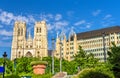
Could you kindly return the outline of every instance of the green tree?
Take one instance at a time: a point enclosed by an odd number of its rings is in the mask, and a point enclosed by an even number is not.
[[[25,74],[30,73],[32,73],[32,66],[29,64],[34,60],[39,60],[39,58],[35,58],[31,57],[27,58],[29,57],[20,57],[22,58],[17,58],[16,61],[16,69],[17,73],[27,73]]]
[[[62,71],[67,72],[67,74],[75,74],[77,71],[77,63],[74,61],[69,61],[62,59]],[[51,68],[52,64],[52,58],[50,57],[44,57],[43,60],[48,62],[47,69],[46,68],[47,73],[51,73],[52,69],[51,71],[52,67]],[[54,58],[54,69],[55,73],[56,73],[60,71],[60,60],[56,58]]]
[[[10,59],[6,58],[5,61],[5,65],[6,69],[5,67],[6,74],[10,74],[14,72],[13,63]],[[0,65],[3,66],[4,60],[3,58],[0,58]]]
[[[98,64],[98,59],[94,58],[94,55],[91,53],[87,54],[82,48],[83,47],[79,46],[79,49],[78,53],[73,57],[75,58],[74,61],[76,61],[78,65],[78,67],[79,65],[81,69],[87,68],[94,67]]]
[[[112,71],[113,71],[116,78],[120,78],[120,46],[116,46],[113,42],[112,44],[114,45],[110,48],[110,51],[108,51],[109,58],[108,59],[109,62],[112,66]]]

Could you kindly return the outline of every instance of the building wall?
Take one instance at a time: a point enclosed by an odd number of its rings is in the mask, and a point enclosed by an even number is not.
[[[28,38],[27,39],[26,30],[27,32],[26,28],[26,24],[25,22],[21,22],[17,21],[16,23],[15,21],[13,32],[13,37],[11,51],[11,60],[14,60],[15,58],[26,57],[42,57],[40,58],[48,56],[48,51],[47,53],[48,49],[47,34],[46,22],[45,21],[37,22],[35,23],[34,32],[34,36],[33,40],[31,36],[29,32]]]
[[[57,37],[56,42],[56,52],[54,52],[54,56],[58,58],[60,58],[60,51],[62,55],[62,59],[63,58],[66,60],[70,61],[74,59],[73,57],[77,52],[77,39],[76,34],[73,34],[69,36],[69,40],[68,38],[67,40],[65,35],[63,36],[63,40],[60,39],[60,37]],[[72,38],[74,39],[71,39]]]
[[[82,38],[78,40],[77,41],[77,37],[75,33],[74,36],[74,40],[72,40],[74,41],[70,40],[70,37],[67,41],[66,37],[63,41],[61,41],[63,45],[61,45],[62,47],[61,52],[62,50],[62,54],[64,54],[63,58],[70,61],[74,59],[73,57],[76,53],[77,55],[77,53],[79,46],[81,46],[85,52],[89,53],[93,53],[95,57],[96,58],[97,58],[102,62],[104,61],[104,57],[103,42],[103,38],[102,34],[101,36],[98,36],[87,38],[82,39]],[[120,32],[113,32],[115,33],[110,33],[106,35],[105,36],[105,40],[104,38],[105,42],[105,47],[106,57],[108,57],[107,52],[112,45],[112,41],[113,42],[118,46],[120,46]],[[57,38],[56,43],[56,50],[55,57],[60,58],[60,46],[59,42],[60,44],[60,40],[61,39]]]

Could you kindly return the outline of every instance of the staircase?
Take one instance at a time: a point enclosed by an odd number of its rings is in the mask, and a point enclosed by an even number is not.
[[[60,72],[58,73],[51,78],[67,78],[67,72]]]

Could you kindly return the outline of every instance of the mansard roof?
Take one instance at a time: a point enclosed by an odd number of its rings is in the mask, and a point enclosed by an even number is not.
[[[103,32],[106,36],[107,35],[111,33],[116,33],[120,32],[120,26],[112,26],[114,27],[110,27],[96,30],[90,31],[79,33],[77,33],[77,40],[91,38],[101,36],[102,36]]]

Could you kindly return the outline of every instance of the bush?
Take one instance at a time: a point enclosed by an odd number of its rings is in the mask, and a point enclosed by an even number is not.
[[[22,78],[18,75],[12,75],[14,74],[6,76],[4,77],[6,78]]]
[[[114,78],[109,75],[105,73],[97,71],[98,70],[92,69],[85,69],[83,70],[79,73],[78,78]]]
[[[32,65],[44,64],[46,65],[49,64],[45,61],[32,61],[31,64]]]
[[[52,74],[46,74],[42,75],[33,75],[32,78],[51,78],[52,76]]]

